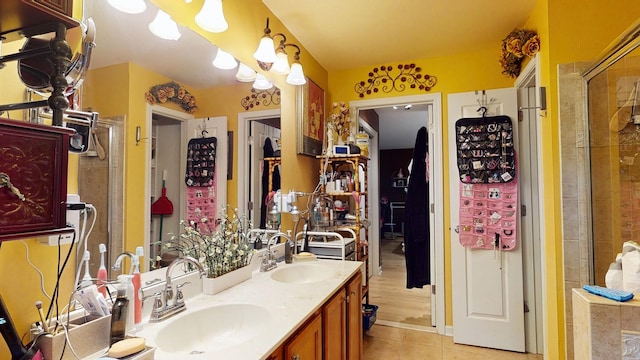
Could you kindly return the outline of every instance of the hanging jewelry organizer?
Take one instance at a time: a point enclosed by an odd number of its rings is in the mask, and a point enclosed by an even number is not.
[[[215,165],[217,142],[217,137],[205,137],[208,133],[204,127],[201,132],[202,137],[189,139],[187,153],[187,163],[185,177],[185,181],[187,188],[187,206],[186,213],[187,221],[194,221],[199,224],[204,217],[212,221],[211,229],[215,228],[216,210],[216,188]],[[207,232],[208,229],[198,229],[202,232]]]
[[[513,250],[516,246],[517,198],[516,160],[512,122],[508,116],[497,116],[485,117],[486,107],[481,106],[482,118],[463,118],[456,121],[457,166],[459,171],[460,187],[459,226],[458,230],[460,243],[465,247],[501,251]]]
[[[505,183],[511,181],[515,176],[515,160],[513,134],[511,119],[507,116],[498,116],[486,117],[477,118],[463,118],[456,121],[457,163],[462,183]],[[481,111],[487,111],[482,106]]]

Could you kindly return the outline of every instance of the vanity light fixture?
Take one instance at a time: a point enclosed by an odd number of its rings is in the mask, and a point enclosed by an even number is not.
[[[265,90],[269,89],[273,87],[273,83],[267,79],[264,75],[260,74],[257,74],[253,86],[254,89],[261,90]]]
[[[238,81],[243,82],[252,82],[256,80],[257,72],[252,69],[244,63],[240,63],[238,70],[235,76]]]
[[[266,26],[264,30],[264,34],[260,41],[258,48],[254,54],[254,58],[258,61],[258,65],[262,70],[267,71],[271,70],[278,74],[288,74],[286,82],[291,85],[305,85],[306,79],[300,61],[300,48],[297,44],[286,43],[286,36],[280,32],[272,36],[269,26],[269,18],[267,18]],[[289,67],[288,56],[285,50],[288,46],[296,48],[293,64]],[[274,48],[274,38],[278,36],[283,37],[276,50]]]
[[[228,24],[224,16],[222,4],[222,0],[205,0],[205,1],[199,13],[195,17],[196,24],[206,31],[217,33],[223,32],[228,29]]]
[[[114,8],[122,12],[130,14],[139,14],[145,11],[146,7],[146,4],[144,0],[107,0],[110,5]]]
[[[286,82],[291,85],[303,85],[306,83],[306,79],[303,70],[302,66],[299,61],[300,57],[300,50],[298,46],[292,45],[298,49],[294,57],[294,61],[291,67],[291,71],[287,77]]]
[[[148,26],[151,32],[155,35],[163,39],[170,40],[178,40],[181,36],[176,23],[171,18],[167,13],[159,9],[155,18]]]
[[[234,57],[230,54],[226,52],[219,48],[215,58],[213,62],[213,66],[219,69],[228,70],[236,68],[238,64]]]
[[[264,30],[264,34],[260,41],[259,45],[256,51],[252,56],[257,60],[259,65],[262,70],[269,71],[274,63],[278,60],[275,50],[274,43],[269,26],[269,18],[267,17],[266,26]]]

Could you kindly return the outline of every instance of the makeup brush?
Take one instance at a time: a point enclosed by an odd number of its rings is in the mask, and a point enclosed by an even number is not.
[[[45,332],[49,333],[49,329],[46,321],[44,315],[42,308],[42,302],[40,301],[36,301],[35,305],[38,310],[42,326]]]

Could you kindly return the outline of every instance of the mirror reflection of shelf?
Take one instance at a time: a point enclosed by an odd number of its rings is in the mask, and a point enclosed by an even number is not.
[[[404,177],[395,177],[397,178],[393,178],[392,186],[395,188],[404,188],[408,186],[408,178]]]

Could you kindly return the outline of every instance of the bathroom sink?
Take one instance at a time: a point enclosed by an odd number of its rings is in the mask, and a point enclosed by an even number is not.
[[[327,280],[335,275],[335,271],[328,267],[320,265],[305,264],[303,265],[296,265],[287,267],[279,268],[272,273],[271,278],[276,281],[284,283],[299,284],[308,283],[312,283]]]
[[[230,304],[210,307],[188,313],[167,322],[165,326],[158,332],[155,341],[157,349],[166,353],[175,354],[181,358],[186,355],[201,355],[206,357],[206,354],[243,344],[269,330],[269,325],[272,320],[272,316],[266,308],[257,305],[245,304]]]

